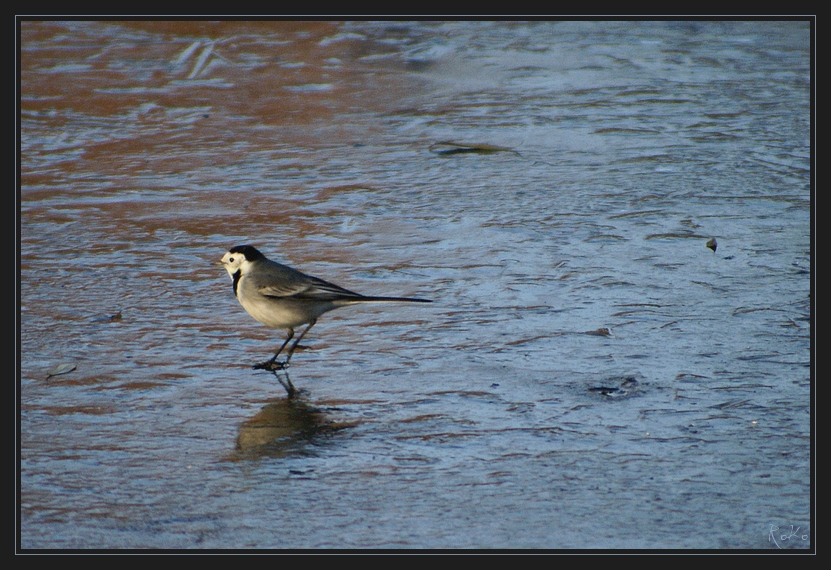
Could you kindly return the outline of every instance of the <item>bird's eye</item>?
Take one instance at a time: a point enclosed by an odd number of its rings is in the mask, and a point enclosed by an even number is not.
[[[233,263],[234,262],[234,258],[232,256],[230,259],[229,257],[229,262]]]

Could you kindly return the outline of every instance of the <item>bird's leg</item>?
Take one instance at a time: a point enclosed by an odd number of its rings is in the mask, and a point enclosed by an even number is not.
[[[284,364],[284,366],[288,365],[288,362],[301,340],[312,327],[316,323],[316,319],[312,319],[309,324],[307,328],[303,331],[297,339],[292,345],[287,354],[287,358]]]
[[[270,360],[254,365],[253,368],[258,369],[275,370],[275,363],[279,355],[285,347],[294,336],[294,330],[291,328],[287,328],[287,338]],[[287,364],[288,360],[284,363],[277,363],[276,368],[282,369]],[[290,358],[291,351],[290,350],[289,356]]]

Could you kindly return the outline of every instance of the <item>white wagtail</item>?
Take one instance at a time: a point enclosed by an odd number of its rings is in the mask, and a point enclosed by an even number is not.
[[[253,368],[272,370],[285,368],[298,344],[322,314],[337,308],[358,303],[375,302],[432,302],[425,299],[397,297],[364,296],[268,259],[252,245],[235,246],[224,255],[219,264],[223,265],[232,279],[235,295],[245,310],[255,319],[268,327],[287,330],[287,338],[270,360],[257,364]],[[294,328],[304,324],[308,324],[287,352],[285,363],[276,362],[278,357],[294,335]]]

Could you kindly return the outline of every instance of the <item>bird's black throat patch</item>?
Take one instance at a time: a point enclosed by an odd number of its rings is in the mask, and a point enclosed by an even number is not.
[[[233,280],[233,288],[235,296],[237,295],[238,284],[241,277],[241,270],[238,269],[232,276]]]

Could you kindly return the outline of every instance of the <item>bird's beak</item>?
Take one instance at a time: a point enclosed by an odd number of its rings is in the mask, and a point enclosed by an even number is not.
[[[216,265],[220,266],[224,265],[222,261],[216,261],[218,262],[213,262],[214,265]]]

